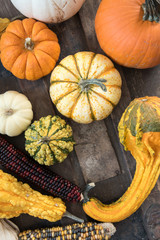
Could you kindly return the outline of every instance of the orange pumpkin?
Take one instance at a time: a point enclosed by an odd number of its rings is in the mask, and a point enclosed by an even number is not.
[[[158,0],[149,0],[144,3],[146,1],[144,0],[102,0],[96,15],[95,24],[95,28],[98,40],[101,47],[107,55],[111,57],[114,61],[120,64],[128,67],[141,68],[149,68],[160,64],[160,28],[158,8],[159,2]],[[153,9],[156,12],[152,12]]]
[[[36,80],[50,73],[53,69],[59,57],[60,52],[60,48],[56,34],[49,29],[45,24],[34,20],[35,19],[26,19],[22,20],[18,20],[11,22],[7,28],[5,33],[3,33],[1,40],[1,60],[3,65],[6,69],[10,71],[17,77],[21,79]]]

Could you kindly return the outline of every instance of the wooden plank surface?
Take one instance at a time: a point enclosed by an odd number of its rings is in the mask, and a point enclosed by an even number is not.
[[[74,132],[74,138],[76,142],[75,150],[77,154],[82,171],[86,182],[96,182],[100,181],[116,176],[116,172],[121,170],[120,169],[114,149],[112,147],[107,131],[104,121],[99,121],[101,122],[95,122],[91,124],[87,125],[82,125],[75,123],[72,124],[72,125]],[[111,163],[112,160],[112,165]]]
[[[124,68],[115,64],[121,75],[123,81],[122,90],[122,96],[118,105],[110,116],[105,120],[86,125],[78,124],[69,119],[67,119],[60,115],[51,101],[49,94],[49,85],[50,77],[49,75],[35,82],[30,82],[26,80],[20,80],[15,77],[9,72],[3,68],[0,62],[0,94],[8,90],[15,90],[24,93],[32,103],[34,114],[34,120],[38,120],[40,117],[44,116],[57,114],[64,118],[73,128],[76,145],[74,150],[63,163],[54,165],[50,169],[75,183],[83,189],[87,181],[96,181],[96,187],[91,191],[90,195],[97,197],[105,203],[109,203],[116,200],[125,192],[131,181],[135,168],[135,161],[130,154],[125,152],[119,141],[117,129],[118,123],[123,112],[128,105],[135,97],[139,97],[147,95],[155,95],[160,97],[160,85],[159,80],[160,66],[151,69],[141,70],[130,69]],[[95,16],[100,0],[86,0],[79,13],[70,19],[63,23],[55,25],[48,25],[52,30],[56,32],[58,37],[61,48],[61,53],[59,61],[66,56],[81,51],[92,51],[98,53],[103,53],[97,41],[94,28],[94,22]],[[136,240],[140,239],[147,240],[160,239],[160,235],[157,233],[160,225],[158,221],[160,212],[160,184],[159,180],[157,185],[140,209],[128,219],[116,224],[117,231],[112,240]],[[53,223],[26,215],[21,215],[20,217],[12,219],[22,230],[30,228],[42,227],[73,223],[73,221],[65,218],[58,222]],[[9,0],[0,0],[0,17],[15,17],[19,12],[14,8]],[[68,210],[74,214],[86,220],[92,220],[83,213],[81,204],[66,203]],[[19,136],[11,138],[4,136],[17,147],[24,151],[24,133]]]

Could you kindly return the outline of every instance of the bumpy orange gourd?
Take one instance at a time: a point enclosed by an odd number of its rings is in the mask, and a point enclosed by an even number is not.
[[[49,29],[45,24],[34,20],[35,19],[25,19],[23,20],[17,20],[10,23],[6,30],[3,34],[1,38],[1,60],[3,65],[6,69],[10,71],[17,77],[21,79],[36,80],[50,73],[53,69],[59,57],[60,52],[60,48],[56,34]]]
[[[112,204],[108,205],[103,204],[98,200],[94,198],[89,199],[85,196],[83,207],[84,211],[91,217],[99,221],[104,221],[117,222],[122,220],[128,217],[138,209],[154,187],[159,176],[160,172],[160,98],[156,97],[144,97],[142,98],[138,98],[131,102],[123,114],[118,126],[120,140],[124,147],[131,152],[136,161],[136,171],[132,182],[130,186],[123,196],[119,200]]]
[[[128,67],[141,68],[149,68],[160,64],[160,28],[158,6],[160,2],[157,0],[148,0],[145,4],[145,0],[113,0],[102,0],[96,15],[95,24],[95,28],[98,40],[101,47],[107,55],[111,57],[115,61],[120,64]],[[155,12],[151,10],[154,8]]]

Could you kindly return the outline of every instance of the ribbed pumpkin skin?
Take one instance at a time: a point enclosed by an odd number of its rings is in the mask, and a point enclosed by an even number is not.
[[[6,91],[5,93],[1,94],[0,95],[0,132],[1,134],[5,134],[11,137],[16,136],[17,136],[27,129],[27,128],[31,123],[33,116],[32,106],[31,103],[28,98],[24,95],[16,91]]]
[[[143,69],[144,68],[149,68],[160,64],[160,33],[160,24],[155,22],[143,21],[143,13],[142,4],[146,1],[142,0],[113,0],[102,0],[96,15],[95,24],[95,28],[99,44],[106,54],[119,64],[124,66]]]
[[[56,34],[49,29],[44,23],[38,22],[32,19],[25,19],[23,20],[17,20],[10,23],[5,32],[2,36],[1,41],[1,60],[3,65],[6,69],[10,71],[17,77],[21,79],[36,80],[50,73],[53,69],[59,57],[60,52],[60,48]],[[30,38],[33,43],[33,49],[29,49],[25,47],[25,42]]]
[[[154,187],[159,176],[160,172],[160,98],[156,97],[145,97],[143,98],[135,99],[128,107],[122,116],[118,127],[120,140],[124,147],[131,152],[136,161],[136,171],[132,183],[128,189],[120,199],[116,202],[112,204],[108,205],[103,204],[98,200],[92,197],[90,200],[83,204],[83,208],[86,213],[91,217],[99,221],[116,222],[120,221],[128,217],[138,209],[150,193]]]
[[[118,103],[121,96],[121,78],[119,73],[114,67],[113,63],[106,57],[100,54],[96,54],[92,52],[79,52],[74,55],[70,55],[63,59],[57,67],[53,71],[51,75],[50,95],[53,102],[56,106],[59,112],[65,116],[71,118],[75,121],[81,123],[89,123],[95,120],[101,120],[107,117],[112,111],[115,105]],[[91,85],[83,91],[80,85],[82,81],[84,84],[84,81],[92,79],[97,79],[99,83],[103,79],[107,81],[103,84],[106,86],[107,92],[103,91],[100,87],[95,84]]]
[[[43,22],[50,23],[58,23],[66,20],[70,18],[77,13],[84,2],[86,0],[77,0],[79,1],[71,0],[45,0],[33,0],[27,1],[29,0],[23,0],[23,4],[21,0],[11,0],[11,1],[16,8],[25,16],[36,19]]]
[[[25,132],[25,137],[26,139],[25,144],[25,148],[33,158],[41,164],[49,165],[53,165],[55,163],[62,162],[73,149],[74,141],[73,142],[72,130],[70,126],[66,124],[64,120],[57,116],[51,117],[53,116],[48,116],[46,117],[42,117],[39,121],[35,121]]]

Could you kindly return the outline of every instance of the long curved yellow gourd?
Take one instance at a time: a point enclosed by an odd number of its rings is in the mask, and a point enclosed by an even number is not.
[[[43,195],[36,191],[30,188],[28,184],[24,184],[16,181],[18,180],[9,174],[5,173],[1,170],[0,171],[0,218],[9,218],[16,217],[23,213],[27,213],[35,217],[40,217],[38,218],[46,219],[53,222],[60,220],[63,216],[66,211],[66,209],[65,205],[60,198],[54,198],[50,196]]]
[[[89,199],[84,202],[83,207],[84,211],[91,217],[99,221],[108,222],[117,222],[122,220],[128,217],[136,211],[140,207],[143,202],[148,196],[155,185],[160,173],[160,98],[156,97],[146,97],[144,98],[135,99],[128,107],[124,113],[120,121],[119,126],[119,135],[121,143],[124,145],[125,149],[131,152],[136,161],[136,171],[132,182],[130,186],[121,198],[117,201],[109,205],[105,205],[98,200],[94,198]]]

